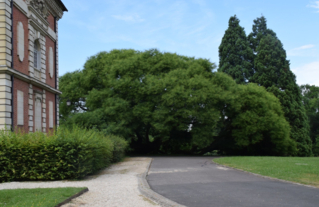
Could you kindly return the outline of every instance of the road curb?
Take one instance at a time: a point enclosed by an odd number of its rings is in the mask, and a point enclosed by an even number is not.
[[[212,162],[217,165],[223,167],[239,171],[254,175],[258,177],[260,177],[272,180],[277,181],[293,184],[301,186],[309,187],[310,188],[318,189],[317,187],[309,185],[298,183],[290,181],[280,179],[271,177],[258,174],[250,172],[240,169],[224,165],[214,162],[212,158]]]
[[[90,189],[86,188],[82,190],[78,193],[72,196],[60,203],[55,206],[55,207],[59,207],[70,202],[71,200],[80,196],[86,192],[90,191],[88,190]]]
[[[144,173],[138,175],[138,188],[141,194],[156,203],[164,207],[185,207],[187,206],[181,205],[157,193],[152,190],[149,185],[146,179],[147,176],[153,159],[151,159],[148,164],[147,169]]]

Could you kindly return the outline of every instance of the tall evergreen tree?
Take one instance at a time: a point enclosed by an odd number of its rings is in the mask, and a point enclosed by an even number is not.
[[[265,87],[268,91],[273,93],[280,100],[286,119],[290,123],[291,129],[291,138],[297,142],[298,154],[300,156],[308,156],[312,154],[311,140],[309,136],[309,126],[304,106],[303,107],[301,93],[297,84],[295,76],[289,68],[289,62],[286,58],[286,53],[281,42],[275,35],[271,34],[263,35],[260,33],[256,35],[255,44],[257,41],[256,56],[254,60],[255,73],[253,76],[252,80],[258,84]],[[259,42],[257,38],[259,38],[262,36]]]
[[[226,30],[220,46],[219,47],[219,67],[218,71],[228,73],[237,83],[244,84],[250,79],[253,74],[252,66],[253,58],[253,53],[250,47],[245,33],[244,28],[239,25],[239,19],[234,15],[229,20],[229,25],[227,30]]]
[[[265,17],[263,16],[259,18],[258,17],[255,21],[254,19],[254,24],[252,28],[252,32],[248,35],[248,40],[252,49],[254,53],[255,54],[256,54],[256,50],[259,44],[261,39],[265,36],[269,34],[270,35],[276,37],[276,33],[270,29],[267,28],[267,22]]]

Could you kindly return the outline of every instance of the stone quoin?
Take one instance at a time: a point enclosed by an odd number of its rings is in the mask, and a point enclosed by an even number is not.
[[[29,132],[39,131],[47,133],[55,127],[59,125],[59,109],[58,96],[62,93],[59,91],[58,72],[58,21],[62,18],[63,14],[67,9],[61,0],[0,0],[0,129],[4,128]]]

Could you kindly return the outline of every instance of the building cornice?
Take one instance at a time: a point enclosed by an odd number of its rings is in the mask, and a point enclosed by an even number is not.
[[[62,7],[63,12],[64,11],[68,11],[68,10],[64,4],[61,0],[57,0],[60,4]]]
[[[28,16],[28,5],[22,0],[15,0],[13,1],[14,7],[15,5],[17,9],[18,8],[21,12],[27,16]]]
[[[28,5],[29,9],[31,7],[38,12],[35,12],[43,17],[42,18],[46,20],[48,15],[50,13],[58,19],[61,19],[63,15],[63,12],[67,10],[62,1],[58,0],[27,0],[24,2]],[[17,1],[17,2],[22,0],[14,0]]]
[[[57,17],[57,19],[61,19],[63,15],[63,12],[66,8],[65,9],[60,7],[55,0],[46,0],[46,4],[51,14],[54,14],[52,15]],[[65,7],[63,3],[61,2],[64,7]]]
[[[42,88],[45,90],[58,95],[62,94],[62,92],[52,87],[47,84],[40,81],[34,78],[24,74],[18,71],[11,68],[5,67],[0,67],[0,74],[6,73],[5,74],[13,75],[19,79],[20,79],[35,86]]]

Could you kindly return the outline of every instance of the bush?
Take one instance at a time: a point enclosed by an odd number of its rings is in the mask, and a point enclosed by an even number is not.
[[[120,138],[112,135],[105,136],[100,133],[93,130],[89,130],[81,129],[76,126],[71,129],[63,128],[59,128],[55,133],[48,135],[39,132],[26,134],[20,133],[15,133],[7,131],[0,131],[0,181],[4,182],[11,181],[34,180],[50,180],[73,179],[79,179],[100,169],[109,166],[111,162],[120,160],[124,154],[126,142]]]
[[[110,140],[113,142],[113,157],[112,162],[117,162],[121,161],[124,157],[125,155],[125,151],[128,146],[128,142],[123,139],[117,136],[111,135],[109,135]]]

